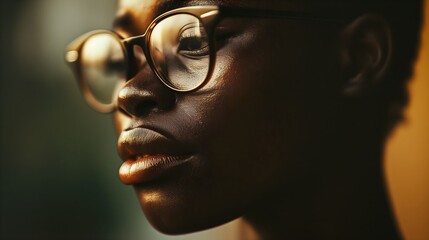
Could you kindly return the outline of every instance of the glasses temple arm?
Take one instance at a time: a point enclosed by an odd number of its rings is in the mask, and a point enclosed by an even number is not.
[[[224,17],[246,17],[269,18],[292,19],[303,20],[334,21],[343,20],[346,18],[330,16],[326,14],[314,12],[308,12],[286,11],[275,10],[263,9],[239,8],[233,7],[220,7],[220,11]]]

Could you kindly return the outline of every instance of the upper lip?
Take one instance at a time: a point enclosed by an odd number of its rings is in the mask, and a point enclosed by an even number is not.
[[[123,161],[131,160],[135,160],[141,157],[146,156],[152,156],[161,155],[168,156],[189,155],[181,144],[165,134],[160,133],[160,131],[155,130],[145,127],[140,126],[123,131],[120,135],[118,141],[118,150],[119,154]]]

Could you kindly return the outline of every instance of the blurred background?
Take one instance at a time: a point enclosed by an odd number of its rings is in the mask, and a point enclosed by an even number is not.
[[[209,231],[178,237],[169,237],[158,233],[150,227],[144,218],[132,189],[121,184],[116,173],[120,163],[116,151],[116,138],[109,115],[100,115],[91,110],[84,101],[70,71],[64,65],[63,54],[65,46],[76,37],[90,30],[109,27],[115,12],[115,0],[1,0],[1,46],[0,129],[1,137],[0,239],[129,239],[235,239],[238,233],[235,222]],[[426,26],[422,39],[422,49],[415,68],[414,80],[410,86],[411,100],[407,113],[408,119],[393,135],[387,147],[386,160],[386,171],[395,211],[402,230],[407,239],[429,239],[429,52],[429,18],[425,17]],[[429,14],[429,3],[424,9]]]

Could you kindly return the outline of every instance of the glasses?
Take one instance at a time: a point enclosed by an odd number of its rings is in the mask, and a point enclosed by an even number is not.
[[[214,36],[217,23],[224,17],[282,18],[291,19],[327,19],[299,12],[236,8],[216,6],[191,6],[177,9],[164,13],[153,20],[144,34],[124,39],[114,32],[105,30],[98,30],[90,32],[73,41],[67,48],[65,57],[70,66],[75,73],[84,96],[91,107],[100,112],[108,113],[115,109],[115,99],[118,89],[125,82],[135,76],[140,68],[147,64],[160,81],[173,90],[179,92],[187,92],[195,90],[202,86],[212,75],[215,63],[216,53],[216,45]]]

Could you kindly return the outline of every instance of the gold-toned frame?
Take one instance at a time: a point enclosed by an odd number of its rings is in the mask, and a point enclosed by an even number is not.
[[[191,6],[176,9],[169,11],[158,16],[151,22],[144,34],[124,39],[120,37],[117,33],[107,30],[96,30],[83,35],[72,42],[66,49],[66,60],[74,72],[78,80],[79,85],[89,105],[99,112],[106,113],[112,112],[115,108],[115,103],[105,104],[98,101],[92,94],[87,83],[83,77],[80,65],[80,54],[83,46],[88,39],[93,36],[99,34],[109,34],[119,41],[125,57],[126,73],[126,80],[132,78],[138,70],[136,66],[133,50],[133,46],[137,45],[141,47],[152,70],[161,82],[171,89],[178,92],[186,92],[193,91],[204,85],[212,76],[214,68],[216,55],[216,44],[213,37],[216,25],[224,17],[241,17],[276,18],[314,20],[330,20],[332,19],[312,14],[290,11],[284,11],[257,9],[241,8],[218,6]],[[197,86],[191,89],[182,90],[170,85],[161,73],[159,73],[155,66],[149,51],[150,38],[153,30],[158,23],[166,18],[177,14],[189,14],[194,16],[201,21],[206,31],[209,43],[209,68],[206,78]]]

